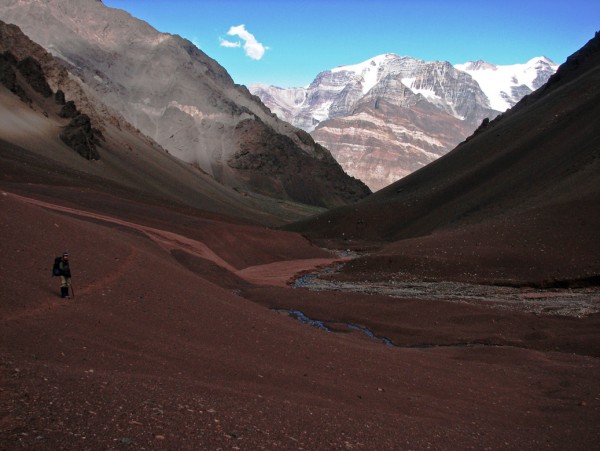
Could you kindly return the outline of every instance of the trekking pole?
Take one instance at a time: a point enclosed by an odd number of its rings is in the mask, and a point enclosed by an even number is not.
[[[75,295],[74,290],[72,284],[70,286],[73,298],[75,298]]]

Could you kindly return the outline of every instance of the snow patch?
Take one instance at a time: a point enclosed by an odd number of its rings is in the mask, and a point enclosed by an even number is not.
[[[535,90],[534,82],[538,75],[539,70],[546,66],[555,72],[559,66],[545,57],[538,57],[530,59],[527,63],[521,64],[498,66],[480,61],[454,65],[456,69],[467,73],[472,76],[479,85],[490,101],[490,107],[498,111],[505,111],[512,106],[507,99],[512,98],[512,88],[524,85],[528,87],[531,91]]]
[[[322,104],[316,109],[314,111],[312,116],[319,121],[321,121],[325,120],[329,118],[329,112],[330,108],[333,103],[333,99],[329,101],[325,102]]]
[[[331,70],[331,73],[348,72],[353,73],[356,79],[362,83],[362,91],[363,95],[370,91],[378,82],[383,67],[389,60],[397,58],[397,55],[391,54],[384,54],[376,56],[361,63],[353,65],[340,66]]]
[[[431,100],[438,101],[443,99],[438,95],[437,95],[433,89],[415,88],[414,85],[416,77],[406,77],[401,79],[402,84],[411,90],[415,94],[419,94],[426,98],[426,99]]]

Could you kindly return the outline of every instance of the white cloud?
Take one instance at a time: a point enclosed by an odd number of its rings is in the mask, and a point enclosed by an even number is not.
[[[231,48],[236,48],[241,47],[241,43],[239,41],[235,42],[233,42],[220,38],[220,44],[222,47]]]
[[[237,26],[231,26],[227,34],[231,36],[237,36],[244,41],[243,47],[247,56],[255,60],[260,60],[268,48],[261,43],[257,41],[254,35],[247,31],[244,24]],[[221,39],[221,45],[227,47],[241,47],[241,42],[233,42]]]

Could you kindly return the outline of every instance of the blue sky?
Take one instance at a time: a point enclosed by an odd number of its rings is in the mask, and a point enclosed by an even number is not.
[[[600,0],[532,0],[318,0],[102,0],[106,6],[122,9],[147,22],[160,31],[179,35],[191,41],[226,68],[237,84],[249,84],[259,82],[284,87],[308,85],[319,72],[341,65],[356,64],[379,54],[394,53],[428,61],[443,60],[454,64],[481,59],[496,64],[510,64],[523,63],[536,56],[545,56],[560,64],[572,53],[580,48],[600,30]]]

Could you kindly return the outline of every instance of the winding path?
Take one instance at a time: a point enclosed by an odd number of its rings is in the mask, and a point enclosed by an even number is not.
[[[212,262],[221,267],[235,274],[250,283],[258,285],[285,286],[299,273],[310,271],[348,259],[338,257],[276,261],[268,264],[252,266],[241,269],[237,269],[216,253],[205,243],[176,233],[139,224],[114,217],[55,204],[7,192],[4,193],[17,200],[41,207],[70,214],[81,217],[90,218],[126,227],[143,233],[166,251],[181,250]]]

